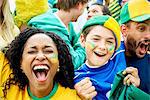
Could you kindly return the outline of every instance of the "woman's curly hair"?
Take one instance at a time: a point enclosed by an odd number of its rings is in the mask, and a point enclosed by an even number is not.
[[[4,94],[4,98],[6,96],[7,92],[6,92],[10,87],[12,85],[18,85],[20,89],[24,90],[25,86],[29,84],[29,81],[27,77],[24,73],[22,69],[21,68],[21,60],[23,59],[22,56],[25,44],[30,37],[36,34],[44,34],[50,37],[51,37],[55,44],[57,48],[58,52],[58,56],[60,69],[59,72],[57,72],[54,78],[54,82],[58,82],[59,83],[63,86],[66,87],[73,88],[74,84],[73,80],[74,74],[74,67],[72,61],[72,59],[67,46],[65,42],[58,36],[55,34],[51,32],[46,32],[42,30],[33,28],[28,28],[17,36],[12,42],[9,46],[7,51],[6,52],[6,56],[9,62],[11,68],[13,72],[11,73],[4,86],[4,91],[3,89]]]

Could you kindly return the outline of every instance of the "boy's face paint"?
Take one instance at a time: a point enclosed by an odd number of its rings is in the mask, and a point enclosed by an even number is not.
[[[86,44],[86,48],[94,49],[95,47],[95,45],[93,41],[87,41]]]
[[[114,52],[116,43],[115,40],[115,38],[112,32],[108,29],[99,25],[97,26],[95,26],[88,34],[85,40],[85,48],[87,57],[87,61],[89,65],[94,67],[96,67],[94,68],[99,67],[103,65],[110,59]]]
[[[115,47],[116,46],[112,45],[108,47],[108,52],[114,52],[115,48]]]

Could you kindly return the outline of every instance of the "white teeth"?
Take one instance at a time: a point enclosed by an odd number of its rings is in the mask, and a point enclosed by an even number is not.
[[[40,66],[36,66],[33,68],[34,70],[43,69],[47,70],[50,69],[46,66],[42,66],[44,65]]]
[[[100,55],[104,55],[104,53],[97,51],[94,52]]]

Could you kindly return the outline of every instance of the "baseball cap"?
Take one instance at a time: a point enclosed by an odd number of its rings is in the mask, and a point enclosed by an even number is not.
[[[123,24],[129,21],[130,20],[137,22],[141,22],[146,20],[149,19],[150,19],[150,2],[147,0],[129,0],[122,8],[120,14],[120,24]]]
[[[120,47],[121,41],[121,34],[120,27],[117,21],[112,17],[108,15],[100,15],[102,16],[98,15],[96,16],[95,16],[91,18],[88,20],[87,21],[83,27],[82,32],[87,28],[91,26],[98,25],[99,25],[103,26],[112,31],[114,36],[116,40],[116,50]]]

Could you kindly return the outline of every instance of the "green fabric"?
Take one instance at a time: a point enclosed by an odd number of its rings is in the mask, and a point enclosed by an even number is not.
[[[128,86],[123,84],[123,79],[126,77],[121,73],[123,72],[119,72],[116,76],[113,83],[113,87],[112,87],[110,95],[109,100],[150,100],[150,95],[144,92],[136,87],[132,85]]]
[[[27,90],[29,94],[33,100],[49,100],[56,92],[58,88],[58,83],[55,83],[54,87],[50,93],[50,94],[42,98],[39,98],[33,95],[31,92],[29,86]]]
[[[48,0],[50,6],[52,9],[54,5],[57,4],[58,0]]]
[[[120,15],[120,22],[119,20],[120,24],[121,24],[125,23],[130,20],[130,18],[128,8],[128,3],[125,3],[123,7],[121,8],[124,10],[121,10]]]
[[[109,16],[105,15],[107,16],[95,16],[88,20],[85,24],[82,29],[82,31],[88,27],[96,25],[100,25],[103,26],[105,22],[109,19]]]
[[[69,38],[71,42],[72,46],[75,46],[76,43],[81,43],[77,41],[79,41],[80,34],[79,33],[77,34],[74,29],[73,23],[71,21],[68,26],[69,28],[68,27],[69,33],[70,33]]]
[[[68,30],[61,20],[59,19],[58,18],[50,9],[47,13],[37,16],[31,19],[28,23],[29,26],[34,27],[48,31],[53,32],[59,36],[65,41],[69,48],[70,54],[72,55],[72,59],[74,67],[74,69],[76,69],[82,65],[84,63],[86,54],[85,53],[85,49],[81,46],[79,41],[76,41],[76,44],[75,42],[73,46],[71,43],[72,39],[71,41],[70,38],[72,34],[69,33]]]

